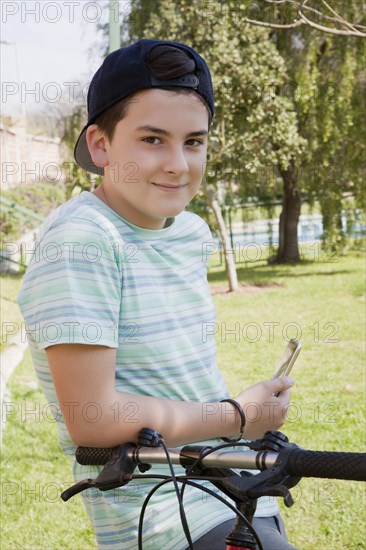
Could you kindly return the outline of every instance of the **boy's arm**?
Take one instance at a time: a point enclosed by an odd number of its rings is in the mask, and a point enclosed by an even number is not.
[[[48,347],[46,352],[57,395],[67,428],[75,444],[84,446],[111,447],[130,441],[137,441],[138,432],[145,427],[153,428],[162,434],[169,446],[173,447],[192,442],[237,435],[239,431],[240,421],[232,405],[227,403],[209,403],[189,402],[159,398],[117,391],[115,384],[115,372],[116,350],[103,346],[75,344],[62,344]],[[247,415],[247,423],[244,435],[249,438],[259,437],[268,429],[275,429],[283,424],[289,400],[289,387],[293,384],[284,378],[254,385],[241,393],[237,398],[245,410],[247,405],[255,403],[260,412],[255,419]],[[282,392],[278,397],[271,395],[277,391]]]

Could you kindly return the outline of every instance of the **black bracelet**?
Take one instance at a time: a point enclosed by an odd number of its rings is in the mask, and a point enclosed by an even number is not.
[[[230,439],[225,437],[221,437],[222,440],[229,443],[233,442],[234,443],[240,441],[243,437],[244,430],[246,422],[246,420],[244,412],[241,406],[237,401],[230,399],[224,399],[219,402],[221,403],[226,402],[227,402],[232,404],[236,409],[239,413],[241,420],[240,433],[238,438],[236,439]]]

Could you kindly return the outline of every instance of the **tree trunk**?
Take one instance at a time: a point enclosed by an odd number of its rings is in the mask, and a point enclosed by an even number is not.
[[[217,200],[214,195],[213,191],[206,185],[205,188],[209,203],[215,215],[218,224],[223,246],[227,274],[229,285],[229,291],[232,292],[238,290],[238,284],[237,275],[234,256],[234,252],[231,245],[230,240],[225,224],[220,207]]]
[[[280,168],[280,172],[284,183],[284,189],[282,205],[282,210],[279,221],[279,246],[277,254],[274,261],[277,263],[285,263],[298,262],[300,259],[300,255],[298,243],[298,236],[297,232],[301,206],[301,199],[299,191],[297,187],[297,177],[295,171],[294,161],[291,161],[289,167],[285,170]]]

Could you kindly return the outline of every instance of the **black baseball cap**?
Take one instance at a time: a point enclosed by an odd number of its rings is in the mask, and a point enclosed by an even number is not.
[[[89,126],[94,123],[97,117],[106,110],[121,100],[138,91],[155,87],[162,88],[169,86],[186,87],[191,88],[204,99],[213,115],[214,111],[214,101],[213,90],[210,72],[204,59],[191,47],[181,43],[162,40],[142,39],[127,47],[114,51],[108,55],[93,77],[89,87],[87,100],[88,114],[88,121],[80,134],[75,146],[74,154],[77,164],[86,170],[99,175],[103,175],[103,168],[96,166],[93,162],[88,149],[86,139],[86,131]],[[156,78],[149,69],[148,56],[151,50],[159,45],[168,45],[177,47],[187,52],[189,56],[193,58],[196,66],[194,72],[180,77],[167,80]]]

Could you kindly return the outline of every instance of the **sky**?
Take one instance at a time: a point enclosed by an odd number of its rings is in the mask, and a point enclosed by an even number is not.
[[[86,97],[87,85],[91,77],[102,61],[102,45],[101,34],[97,29],[98,23],[104,23],[108,20],[107,4],[106,0],[91,1],[87,0],[11,0],[2,0],[0,4],[1,16],[1,107],[4,114],[16,114],[54,107],[59,101],[74,103],[77,95]],[[128,2],[120,0],[121,13],[128,8]]]

